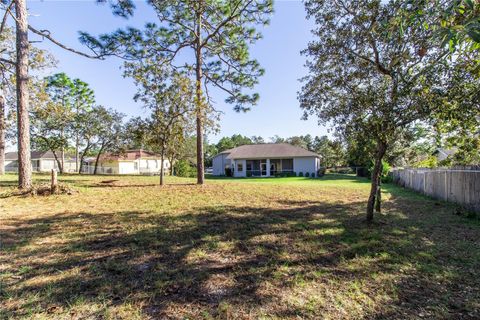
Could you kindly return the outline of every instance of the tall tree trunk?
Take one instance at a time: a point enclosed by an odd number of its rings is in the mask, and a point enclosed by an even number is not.
[[[170,176],[173,176],[174,174],[174,162],[173,157],[167,157],[169,162],[169,172]]]
[[[95,175],[97,174],[97,170],[99,161],[99,159],[102,153],[103,153],[104,146],[103,143],[96,157],[95,166],[94,165],[94,170],[93,174]]]
[[[164,149],[162,149],[161,156],[161,160],[160,177],[160,185],[163,186],[164,184],[164,161],[165,155]]]
[[[367,209],[366,220],[369,222],[373,221],[374,215],[374,209],[376,196],[378,191],[380,171],[382,166],[382,159],[385,154],[387,145],[382,141],[377,142],[377,150],[375,158],[375,162],[373,170],[371,177],[371,189],[370,194],[367,205]]]
[[[77,172],[80,174],[82,173],[84,160],[85,156],[89,150],[90,148],[90,141],[87,141],[87,145],[82,153],[81,157],[80,158],[79,164],[79,168]]]
[[[64,167],[65,159],[64,150],[65,148],[63,143],[64,137],[64,131],[62,128],[61,135],[62,144],[61,147],[61,167],[59,168],[59,172],[62,174],[64,171]]]
[[[51,149],[52,153],[54,156],[56,163],[57,161],[57,166],[59,170],[59,172],[62,172],[62,165],[61,161],[57,155],[55,150],[53,149]]]
[[[75,127],[75,171],[78,173],[82,172],[81,171],[79,168],[79,131],[78,126],[79,110],[78,101],[76,104],[76,108]]]
[[[202,42],[201,34],[202,22],[201,9],[200,7],[197,14],[197,22],[196,65],[196,127],[197,143],[196,147],[197,151],[197,184],[204,184],[204,167],[203,144],[203,106],[202,91],[201,87],[203,74],[202,73],[202,50],[201,46]],[[201,7],[202,5],[201,1],[197,4]]]
[[[3,89],[0,93],[0,175],[1,175],[5,174],[5,150],[6,146],[5,139],[5,132],[6,128],[5,117],[5,99],[3,93]]]
[[[381,164],[380,174],[379,175],[377,185],[377,191],[375,201],[375,212],[377,213],[381,213],[381,175],[383,171],[383,164]]]
[[[15,0],[16,26],[16,49],[17,53],[16,74],[17,113],[18,151],[18,174],[19,178],[18,185],[20,189],[30,189],[32,185],[32,170],[30,148],[30,134],[29,111],[28,71],[29,46],[28,35],[28,28],[26,0]]]
[[[75,171],[80,173],[79,166],[79,140],[78,133],[76,133],[75,144]]]

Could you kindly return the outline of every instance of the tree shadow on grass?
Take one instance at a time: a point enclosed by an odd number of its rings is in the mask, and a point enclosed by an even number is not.
[[[6,265],[4,283],[0,296],[9,297],[5,311],[6,317],[20,317],[38,309],[48,316],[84,305],[101,304],[102,308],[88,311],[90,316],[101,317],[106,309],[130,305],[139,307],[143,315],[155,318],[216,317],[258,317],[263,314],[283,318],[317,318],[323,315],[341,318],[412,318],[421,313],[428,317],[442,315],[455,318],[480,317],[479,309],[475,308],[480,286],[478,277],[470,273],[479,268],[479,250],[480,228],[472,227],[462,233],[474,241],[466,246],[463,238],[448,233],[436,219],[427,220],[427,214],[447,217],[439,210],[431,212],[435,205],[427,201],[421,208],[399,204],[404,198],[393,198],[380,224],[370,225],[363,222],[364,203],[333,203],[294,201],[279,201],[275,207],[231,206],[208,206],[172,215],[160,215],[153,212],[132,211],[98,214],[86,212],[54,215],[39,219],[8,221],[2,232],[4,254],[1,263]],[[451,217],[448,221],[457,231],[462,224],[458,217]]]

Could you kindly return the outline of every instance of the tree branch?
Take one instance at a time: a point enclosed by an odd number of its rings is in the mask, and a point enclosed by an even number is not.
[[[104,59],[105,55],[106,56],[111,54],[101,54],[91,55],[77,50],[69,47],[61,43],[50,36],[50,32],[47,30],[38,30],[33,27],[29,24],[28,29],[34,33],[43,37],[47,39],[53,43],[61,48],[79,55],[85,57],[92,59]]]
[[[238,17],[242,11],[246,9],[253,1],[254,0],[249,0],[242,9],[240,9],[238,13],[235,13],[239,7],[241,2],[239,0],[236,5],[232,11],[232,14],[224,20],[217,26],[213,32],[206,36],[201,45],[200,46],[202,47],[208,43],[212,37],[216,36],[223,26],[224,26],[229,22]]]
[[[8,15],[12,13],[10,13],[12,7],[14,3],[14,0],[12,0],[9,5],[5,8],[5,14],[4,14],[0,28],[0,34],[3,33],[4,29],[6,25]]]

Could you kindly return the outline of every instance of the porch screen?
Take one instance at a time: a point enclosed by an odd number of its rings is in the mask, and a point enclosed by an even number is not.
[[[282,166],[282,171],[291,172],[293,171],[293,159],[282,159],[281,162],[282,163],[281,168]]]

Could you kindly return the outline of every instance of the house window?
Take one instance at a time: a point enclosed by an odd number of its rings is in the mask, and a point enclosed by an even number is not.
[[[238,163],[237,166],[237,171],[239,172],[243,172],[243,163]]]
[[[285,172],[292,172],[293,170],[293,159],[282,159],[281,161],[282,171]]]

